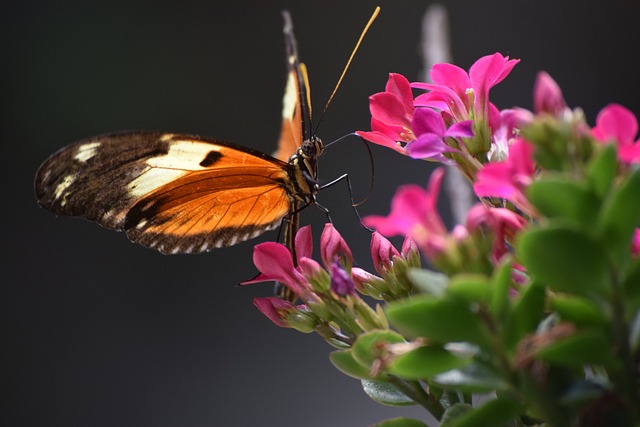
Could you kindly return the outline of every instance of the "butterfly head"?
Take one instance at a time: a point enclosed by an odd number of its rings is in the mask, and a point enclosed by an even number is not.
[[[320,138],[313,136],[309,140],[305,140],[301,145],[301,147],[297,150],[296,154],[306,160],[314,159],[318,157],[322,152],[324,148],[324,145]]]

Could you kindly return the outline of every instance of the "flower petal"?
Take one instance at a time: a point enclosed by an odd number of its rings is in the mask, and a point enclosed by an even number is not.
[[[405,112],[410,115],[414,111],[413,102],[413,97],[409,81],[403,75],[395,73],[390,73],[388,81],[386,85],[386,92],[393,94],[399,99],[404,107]]]
[[[440,63],[434,65],[431,70],[430,73],[431,80],[436,84],[448,87],[455,91],[458,97],[462,99],[466,97],[466,90],[471,87],[469,76],[465,70],[455,65],[447,63]]]
[[[269,319],[278,326],[283,327],[287,327],[286,316],[285,318],[287,312],[296,311],[296,307],[288,301],[275,297],[266,297],[262,298],[254,298],[254,305]]]
[[[444,136],[449,137],[457,137],[470,138],[474,136],[473,127],[473,121],[467,120],[468,121],[459,122],[455,123],[449,127],[449,129],[445,132]]]
[[[313,242],[311,228],[308,224],[307,226],[301,227],[296,234],[295,239],[295,251],[298,261],[303,257],[309,258],[312,256],[313,246]]]
[[[632,144],[635,137],[638,131],[638,123],[634,114],[629,110],[621,105],[613,103],[608,105],[600,111],[596,119],[596,125],[592,131],[593,135],[598,139],[604,142],[613,139],[620,145],[625,145]]]
[[[301,296],[307,293],[307,282],[303,275],[296,270],[294,266],[290,251],[284,245],[273,242],[266,242],[254,246],[253,258],[254,264],[262,274],[252,280],[243,282],[243,284],[254,283],[258,281],[277,281],[282,283],[297,295]]]
[[[356,131],[356,134],[362,138],[373,143],[392,149],[404,155],[408,155],[406,149],[397,142],[385,134],[379,131],[366,132],[364,131]]]
[[[427,159],[446,160],[443,156],[444,152],[458,151],[445,143],[441,136],[431,133],[425,133],[418,138],[418,139],[407,144],[406,148],[410,157],[418,159]]]
[[[442,136],[446,131],[446,126],[440,112],[435,111],[430,108],[418,108],[414,113],[412,121],[412,128],[414,133],[418,138],[421,134],[428,133],[433,133]]]
[[[410,116],[411,115],[406,112],[405,107],[400,99],[392,93],[383,92],[381,93],[377,93],[369,97],[370,105],[370,112],[375,119],[387,124],[400,125],[409,124]]]
[[[498,52],[492,55],[488,55],[480,58],[469,68],[469,77],[471,85],[476,93],[476,97],[481,96],[486,96],[490,88],[501,82],[511,71],[520,60],[509,60],[508,56],[504,56]]]

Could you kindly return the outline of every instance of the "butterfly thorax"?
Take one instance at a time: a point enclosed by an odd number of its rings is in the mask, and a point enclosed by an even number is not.
[[[317,158],[322,152],[324,147],[322,141],[318,138],[314,136],[309,140],[305,140],[292,156],[289,159],[288,163],[293,166],[291,179],[294,189],[290,195],[295,201],[299,201],[305,204],[312,203],[319,188],[317,181]]]

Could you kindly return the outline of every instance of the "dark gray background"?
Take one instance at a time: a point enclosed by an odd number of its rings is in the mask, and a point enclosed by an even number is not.
[[[1,383],[7,396],[0,401],[0,424],[8,426],[149,426],[276,425],[341,426],[364,425],[398,414],[421,414],[421,410],[386,408],[373,403],[362,393],[358,382],[335,371],[326,357],[331,348],[315,335],[308,336],[275,327],[252,306],[252,297],[271,293],[268,284],[239,289],[233,285],[255,274],[251,260],[252,242],[198,256],[164,256],[129,243],[124,236],[83,221],[57,218],[36,206],[31,183],[38,165],[55,150],[78,139],[114,130],[143,129],[194,133],[221,138],[271,153],[277,137],[285,72],[280,10],[291,9],[302,58],[309,67],[316,111],[320,111],[375,3],[383,8],[318,132],[326,142],[369,125],[367,96],[383,89],[388,72],[400,72],[415,81],[421,68],[417,50],[420,20],[429,1],[238,1],[219,4],[213,1],[126,1],[92,2],[60,0],[56,2],[36,1],[4,6],[0,19],[2,51],[3,155],[2,167],[4,227],[1,247],[3,356]],[[501,109],[513,105],[531,106],[531,89],[537,69],[546,69],[558,80],[570,105],[583,107],[592,123],[599,108],[614,100],[640,114],[640,87],[637,64],[640,14],[636,1],[456,1],[449,4],[455,61],[466,68],[480,56],[498,51],[523,60],[492,98]],[[362,213],[386,213],[395,187],[404,182],[426,183],[429,166],[374,147],[377,182],[370,202],[362,207]],[[365,195],[371,168],[362,145],[355,140],[334,147],[321,158],[321,179],[328,180],[348,171],[355,179],[355,195]],[[363,266],[369,266],[368,239],[348,207],[346,188],[338,185],[320,195]],[[319,237],[324,217],[311,208],[302,215]]]

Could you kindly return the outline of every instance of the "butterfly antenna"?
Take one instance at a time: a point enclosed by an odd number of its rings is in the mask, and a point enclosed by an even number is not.
[[[326,111],[337,91],[340,86],[353,59],[360,45],[363,40],[365,35],[377,17],[380,11],[380,7],[377,6],[368,22],[362,32],[351,54],[335,87],[333,91],[327,101],[325,105],[319,120],[318,121],[315,128],[314,133],[315,134]]]

